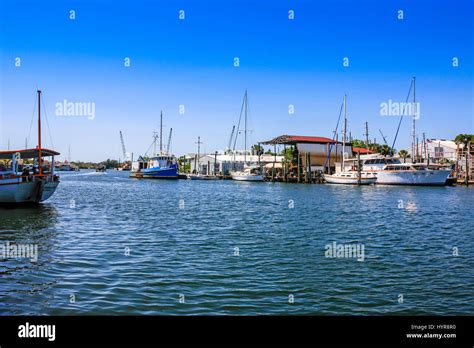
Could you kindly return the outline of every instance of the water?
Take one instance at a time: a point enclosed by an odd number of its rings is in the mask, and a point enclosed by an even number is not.
[[[109,171],[105,175],[92,172],[66,173],[55,195],[41,206],[11,209],[0,208],[0,243],[38,243],[38,262],[18,258],[0,260],[0,315],[151,314],[197,315],[222,314],[245,315],[266,314],[333,315],[399,314],[474,315],[474,188],[456,187],[425,188],[421,187],[361,187],[219,181],[160,181],[128,179],[127,173]],[[325,258],[326,245],[334,242],[363,244],[365,258],[361,263],[354,258]],[[456,246],[459,256],[452,256]]]

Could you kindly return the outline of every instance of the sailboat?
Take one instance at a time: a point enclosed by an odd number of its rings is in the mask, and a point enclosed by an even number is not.
[[[360,165],[357,166],[359,170],[346,170],[345,165],[346,154],[345,151],[346,142],[347,126],[346,103],[346,95],[344,95],[344,122],[343,139],[341,171],[332,175],[328,174],[323,175],[326,182],[332,184],[360,185],[368,185],[376,183],[376,175],[371,172],[362,172],[360,169]]]
[[[61,154],[53,150],[42,148],[41,137],[41,91],[38,89],[38,144],[35,149],[14,150],[0,151],[0,204],[39,203],[46,200],[52,196],[59,184],[59,178],[55,173],[54,162],[54,158]],[[43,157],[51,157],[49,163],[45,162]],[[26,164],[27,160],[34,162],[31,164]]]
[[[246,158],[247,152],[247,133],[248,95],[246,90],[244,95],[243,106],[245,107],[244,112],[245,117],[244,120],[244,166],[243,170],[239,171],[231,171],[230,173],[233,180],[240,181],[255,181],[260,182],[264,181],[264,175],[262,174],[262,170],[260,166],[251,165],[247,164]],[[234,157],[235,155],[235,145],[237,138],[237,132],[234,143]],[[242,116],[242,111],[240,116]],[[240,118],[239,123],[240,125]]]

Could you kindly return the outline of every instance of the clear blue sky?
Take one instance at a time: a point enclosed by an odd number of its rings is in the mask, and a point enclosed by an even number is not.
[[[371,136],[381,142],[380,128],[391,144],[399,118],[379,116],[380,103],[389,99],[404,102],[412,75],[417,77],[417,99],[421,104],[421,116],[417,127],[430,138],[452,138],[459,133],[473,133],[473,1],[310,1],[306,0],[278,1],[223,0],[207,1],[107,1],[78,0],[66,1],[40,1],[0,0],[1,91],[0,104],[0,148],[6,149],[9,138],[11,148],[23,148],[29,132],[37,86],[42,89],[54,147],[65,155],[70,144],[72,160],[97,161],[121,156],[119,129],[124,133],[127,150],[137,155],[144,153],[152,142],[152,132],[158,129],[160,109],[164,111],[166,140],[169,127],[173,127],[173,152],[178,155],[195,150],[197,135],[204,142],[203,150],[212,151],[225,148],[233,125],[237,123],[244,90],[248,88],[253,142],[267,140],[281,134],[332,136],[344,92],[348,95],[349,129],[354,137],[363,138],[365,120],[369,122]],[[55,104],[64,100],[75,102],[95,102],[96,118],[55,116]],[[410,121],[407,117],[401,129],[396,148],[410,147]],[[44,128],[44,145],[52,146],[46,122]],[[240,57],[241,67],[233,68],[233,57]],[[131,57],[131,68],[124,67],[124,57]],[[459,68],[452,67],[452,57],[459,57]],[[76,20],[69,20],[69,10],[76,10]],[[289,9],[295,10],[295,20],[288,20]],[[404,10],[404,20],[397,19],[397,10]],[[295,114],[288,114],[288,104],[295,105]],[[350,67],[344,68],[341,61],[348,56]],[[185,20],[179,20],[177,12],[185,10]],[[15,57],[21,57],[21,67],[15,67]],[[179,114],[179,104],[185,105],[185,114]]]

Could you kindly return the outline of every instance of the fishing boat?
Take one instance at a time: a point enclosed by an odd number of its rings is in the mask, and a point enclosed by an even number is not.
[[[345,166],[346,156],[345,150],[346,144],[347,125],[346,106],[346,94],[344,97],[344,120],[343,141],[343,145],[342,149],[343,153],[341,165],[341,171],[334,174],[324,174],[323,176],[326,182],[330,184],[358,185],[370,185],[375,183],[377,178],[375,173],[371,172],[362,171],[360,167],[360,160],[358,160],[357,166],[351,170],[347,170]]]
[[[243,170],[237,171],[231,171],[230,174],[232,179],[238,181],[242,181],[263,182],[265,178],[262,173],[262,169],[258,164],[257,166],[247,165],[246,157],[247,153],[247,132],[248,96],[246,89],[244,96],[243,104],[244,114],[244,166]],[[233,151],[235,157],[235,147],[238,131],[234,141],[234,147]],[[242,109],[239,119],[239,126],[241,120],[242,114]]]
[[[38,144],[36,148],[32,149],[0,151],[0,204],[40,203],[51,197],[59,184],[59,177],[55,174],[54,163],[54,158],[60,154],[53,150],[42,148],[41,137],[41,91],[38,89]],[[46,162],[43,157],[51,157],[50,161]],[[29,160],[33,164],[26,164]]]
[[[450,174],[450,170],[440,169],[430,169],[427,164],[419,163],[415,164],[411,163],[406,163],[402,164],[392,164],[385,166],[383,170],[377,173],[377,184],[388,185],[412,185],[435,186],[442,186],[446,185],[447,180]]]
[[[153,179],[178,179],[179,174],[177,161],[175,156],[170,153],[170,145],[172,133],[172,128],[170,132],[167,149],[168,150],[164,151],[162,141],[162,124],[163,116],[161,112],[160,119],[160,137],[159,135],[160,142],[159,153],[157,153],[156,146],[158,136],[155,132],[153,136],[153,141],[154,155],[150,157],[139,157],[138,161],[132,162],[132,168],[130,176],[131,178],[146,179],[144,178]]]

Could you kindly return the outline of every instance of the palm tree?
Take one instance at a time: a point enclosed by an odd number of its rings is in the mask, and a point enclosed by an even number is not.
[[[404,150],[400,150],[398,153],[399,156],[404,159],[404,163],[406,163],[406,158],[409,157],[408,151]]]
[[[251,151],[253,155],[257,155],[258,156],[264,153],[264,150],[262,146],[258,144],[256,144],[252,146]]]

